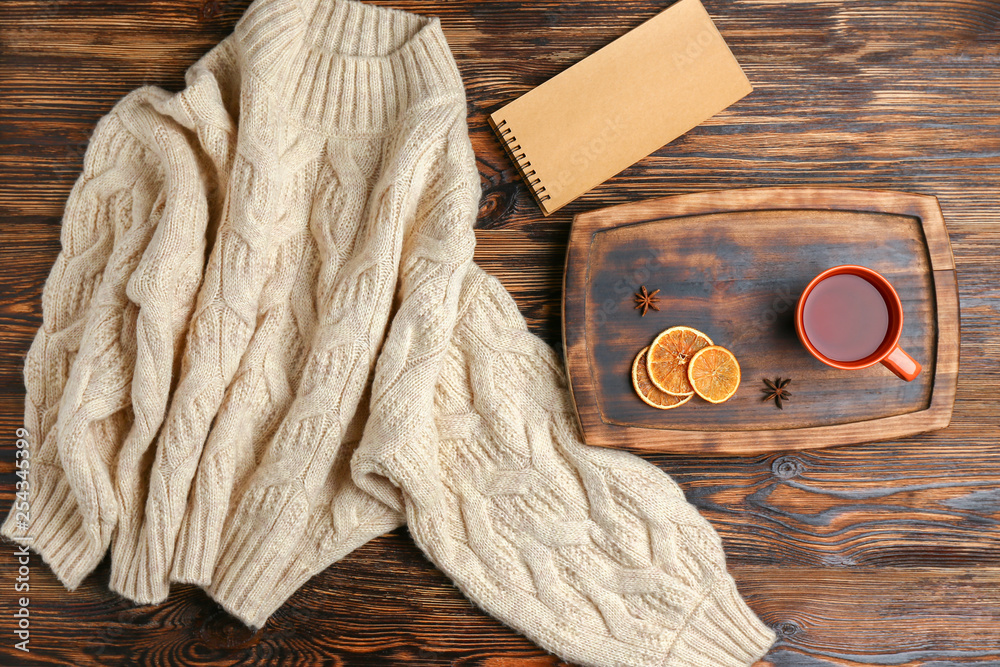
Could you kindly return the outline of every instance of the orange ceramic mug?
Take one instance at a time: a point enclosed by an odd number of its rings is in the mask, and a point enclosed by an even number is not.
[[[903,313],[901,301],[893,286],[880,274],[869,268],[853,265],[844,265],[831,268],[816,276],[803,291],[796,308],[795,325],[798,336],[805,348],[820,361],[832,367],[847,370],[863,369],[880,362],[902,380],[911,381],[919,375],[922,366],[898,346],[902,331]]]

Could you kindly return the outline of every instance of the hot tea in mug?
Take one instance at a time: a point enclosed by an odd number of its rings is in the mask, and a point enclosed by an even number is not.
[[[898,342],[902,332],[903,310],[898,294],[883,276],[865,267],[845,265],[831,268],[814,278],[803,292],[797,305],[795,323],[799,338],[808,351],[825,364],[847,370],[865,368],[880,362],[902,379],[909,381],[917,377],[922,366],[899,347]]]

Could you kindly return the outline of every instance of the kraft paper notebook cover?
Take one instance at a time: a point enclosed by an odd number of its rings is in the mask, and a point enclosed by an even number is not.
[[[699,0],[683,0],[491,115],[489,121],[546,216],[658,149],[751,92],[752,87]]]

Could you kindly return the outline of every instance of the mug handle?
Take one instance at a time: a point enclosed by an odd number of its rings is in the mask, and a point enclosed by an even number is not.
[[[897,345],[893,350],[881,363],[900,378],[906,381],[912,381],[918,376],[922,369],[921,365]]]

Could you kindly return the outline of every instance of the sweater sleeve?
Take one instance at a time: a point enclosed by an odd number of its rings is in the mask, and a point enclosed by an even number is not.
[[[67,199],[61,229],[61,249],[42,291],[42,321],[24,362],[25,420],[30,454],[27,480],[18,489],[27,492],[0,528],[2,534],[37,551],[68,590],[73,590],[103,558],[120,514],[111,468],[134,423],[132,389],[137,359],[150,362],[141,380],[149,382],[151,370],[164,397],[168,391],[175,347],[200,274],[205,218],[204,195],[181,185],[176,175],[196,168],[180,132],[158,118],[151,106],[168,93],[148,86],[126,96],[97,125],[86,151],[83,170]],[[159,324],[153,329],[142,325],[152,320]],[[170,263],[163,258],[176,250]]]
[[[448,274],[416,276],[426,264],[410,251],[438,232],[426,226],[437,219],[429,213],[438,205],[450,206],[455,198],[438,188],[454,184],[441,176],[440,167],[454,162],[441,159],[446,128],[465,110],[451,99],[416,109],[378,141],[338,138],[330,143],[329,164],[318,185],[320,199],[331,184],[342,194],[328,206],[316,206],[310,224],[310,240],[316,244],[316,265],[308,302],[315,305],[315,320],[302,338],[302,369],[291,394],[269,408],[259,403],[255,411],[275,413],[274,425],[253,448],[231,417],[241,413],[244,399],[228,400],[217,418],[199,465],[191,510],[185,517],[181,543],[174,562],[174,577],[199,582],[216,602],[251,627],[261,627],[275,610],[309,579],[372,538],[401,525],[402,512],[354,485],[349,465],[367,420],[373,369],[401,343],[418,356],[443,344],[437,312],[426,312],[427,327],[403,343],[385,332],[398,295],[398,274],[412,275],[417,282],[449,279]],[[474,245],[472,230],[448,240],[438,250],[442,256],[460,248],[464,257],[457,264],[468,264]],[[214,520],[206,510],[221,498],[230,502],[224,521]],[[384,170],[391,178],[366,178],[361,168]],[[387,166],[377,166],[366,155],[387,154]],[[235,468],[254,468],[237,483]],[[218,539],[205,539],[219,523],[221,530]],[[252,363],[256,353],[252,349],[243,359]],[[460,191],[474,205],[470,189]],[[400,308],[413,307],[404,297]],[[287,337],[280,345],[295,347]],[[243,377],[254,377],[249,367]],[[208,563],[215,565],[206,577]]]
[[[186,410],[190,423],[202,423],[216,413],[207,392],[202,403],[193,407],[189,401],[192,367],[198,368],[204,322],[205,302],[216,296],[217,258],[226,248],[226,211],[233,203],[226,191],[235,155],[235,112],[227,102],[238,79],[234,72],[236,57],[230,41],[224,40],[186,71],[187,86],[179,93],[158,95],[134,122],[162,158],[164,173],[164,211],[153,241],[129,281],[128,296],[140,305],[136,326],[138,345],[131,397],[135,420],[116,456],[113,478],[121,513],[111,544],[110,589],[136,602],[148,604],[161,602],[168,594],[167,579],[175,533],[171,531],[174,512],[166,508],[161,491],[174,469],[162,466],[165,455],[172,461],[178,450],[166,451],[162,443],[176,432],[178,411]],[[238,356],[237,332],[233,326],[230,354]],[[196,458],[200,451],[193,443],[183,456]],[[221,333],[215,341],[215,349],[223,349]],[[253,289],[247,284],[248,301]]]
[[[352,464],[358,486],[405,512],[411,535],[428,557],[483,609],[562,658],[587,665],[669,665],[673,667],[740,667],[751,664],[767,651],[775,637],[742,600],[726,568],[722,544],[715,530],[685,499],[680,487],[655,466],[625,451],[585,446],[580,439],[560,362],[550,347],[529,332],[513,300],[498,282],[473,264],[464,243],[474,223],[477,183],[471,147],[456,134],[449,175],[422,235],[411,244],[401,272],[401,302],[376,371],[369,422]]]
[[[399,504],[362,490],[354,483],[349,464],[370,418],[369,405],[385,405],[370,396],[373,371],[380,378],[396,373],[395,362],[427,359],[430,363],[409,373],[398,386],[405,393],[411,383],[433,386],[434,359],[447,342],[444,336],[455,313],[436,308],[417,312],[420,301],[410,299],[400,288],[448,289],[456,305],[461,281],[454,274],[469,267],[475,242],[471,226],[461,234],[447,234],[455,228],[446,221],[464,219],[476,206],[477,174],[463,170],[464,181],[456,181],[451,172],[473,159],[465,126],[464,108],[455,97],[421,109],[396,127],[386,150],[394,154],[393,177],[377,187],[356,219],[340,206],[316,214],[312,228],[333,232],[317,234],[319,265],[315,285],[316,323],[304,350],[304,365],[293,396],[282,405],[279,422],[262,444],[256,469],[239,484],[220,485],[210,497],[207,486],[200,497],[217,499],[232,487],[230,506],[217,545],[198,537],[209,530],[189,531],[199,549],[183,548],[176,574],[203,584],[210,597],[251,627],[259,627],[299,586],[363,543],[404,523]],[[337,188],[350,193],[354,159],[338,148],[333,154],[343,175]],[[415,329],[386,328],[397,308],[419,324]],[[207,448],[197,471],[201,479],[210,479],[216,458]],[[403,429],[410,413],[403,407],[412,396],[398,394],[392,404],[402,406],[394,415]],[[210,577],[199,577],[202,551],[216,564]],[[186,526],[210,525],[193,513],[186,518]],[[213,429],[227,428],[228,417],[220,415]],[[242,456],[228,445],[230,459]]]

